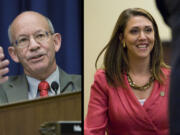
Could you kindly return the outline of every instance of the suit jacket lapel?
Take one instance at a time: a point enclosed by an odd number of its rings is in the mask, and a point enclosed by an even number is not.
[[[25,100],[29,99],[28,98],[28,83],[26,78],[24,74],[17,77],[16,75],[16,77],[12,77],[9,81],[7,85],[4,86],[7,87],[3,89],[5,89],[7,94],[9,104],[11,102],[15,102]]]
[[[71,80],[71,79],[68,75],[68,74],[63,71],[63,70],[59,68],[59,70],[60,76],[59,74],[60,80],[59,78],[60,82],[60,89],[61,93],[63,90],[63,94],[64,93],[72,92],[73,88],[73,82],[69,80]],[[72,82],[72,85],[68,85],[68,83],[69,83]]]
[[[143,106],[141,105],[140,104],[138,100],[135,96],[130,87],[128,84],[127,76],[123,76],[125,77],[125,81],[127,88],[128,89],[123,89],[120,87],[117,89],[118,91],[119,98],[121,102],[124,106],[125,111],[126,109],[127,114],[129,114],[129,118],[136,123],[136,125],[140,126],[144,129],[156,130],[156,131],[158,130],[156,126],[153,122],[151,118],[148,114]]]

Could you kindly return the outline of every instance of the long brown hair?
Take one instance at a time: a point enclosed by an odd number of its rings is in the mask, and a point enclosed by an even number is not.
[[[131,8],[124,10],[120,15],[115,26],[111,37],[109,42],[108,43],[102,50],[99,54],[96,60],[95,66],[97,70],[97,63],[99,59],[103,52],[105,52],[103,63],[104,68],[106,76],[106,78],[109,84],[116,87],[120,85],[124,87],[125,87],[124,83],[123,74],[129,70],[129,64],[127,54],[127,47],[123,49],[123,42],[119,37],[120,35],[124,36],[124,31],[126,27],[128,20],[129,22],[130,17],[137,16],[143,16],[145,17],[152,22],[153,28],[155,32],[155,40],[153,50],[151,51],[150,58],[150,68],[155,79],[159,81],[161,83],[163,83],[164,75],[161,69],[163,67],[167,68],[170,67],[166,65],[163,59],[163,50],[161,42],[157,25],[152,15],[145,10],[141,8]]]

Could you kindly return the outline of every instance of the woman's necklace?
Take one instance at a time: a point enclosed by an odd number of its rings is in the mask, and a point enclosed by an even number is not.
[[[142,86],[137,86],[133,81],[129,74],[127,72],[127,77],[129,85],[133,88],[139,90],[143,91],[149,88],[154,80],[154,76],[151,76],[149,80],[149,82]]]

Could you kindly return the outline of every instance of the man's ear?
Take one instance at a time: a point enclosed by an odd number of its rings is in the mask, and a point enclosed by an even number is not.
[[[19,63],[19,59],[17,55],[17,51],[16,53],[17,49],[16,51],[15,47],[11,46],[7,48],[9,49],[8,50],[9,54],[14,62]]]
[[[56,53],[57,52],[58,52],[61,46],[61,35],[59,33],[55,33],[53,36],[54,45]]]

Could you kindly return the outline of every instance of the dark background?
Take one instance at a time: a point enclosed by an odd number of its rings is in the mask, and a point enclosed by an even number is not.
[[[62,37],[62,42],[60,51],[56,54],[57,64],[68,73],[81,74],[82,72],[82,50],[83,46],[82,44],[83,38],[82,31],[83,23],[82,19],[83,15],[82,10],[82,0],[1,0],[0,3],[0,46],[2,46],[4,50],[5,56],[6,58],[10,60],[10,66],[9,64],[10,71],[7,75],[14,75],[19,74],[23,72],[23,69],[21,65],[13,62],[8,53],[8,49],[7,49],[10,44],[8,38],[8,27],[14,18],[20,13],[24,11],[32,10],[40,13],[46,16],[51,20],[54,27],[55,31],[56,32],[60,33]]]

